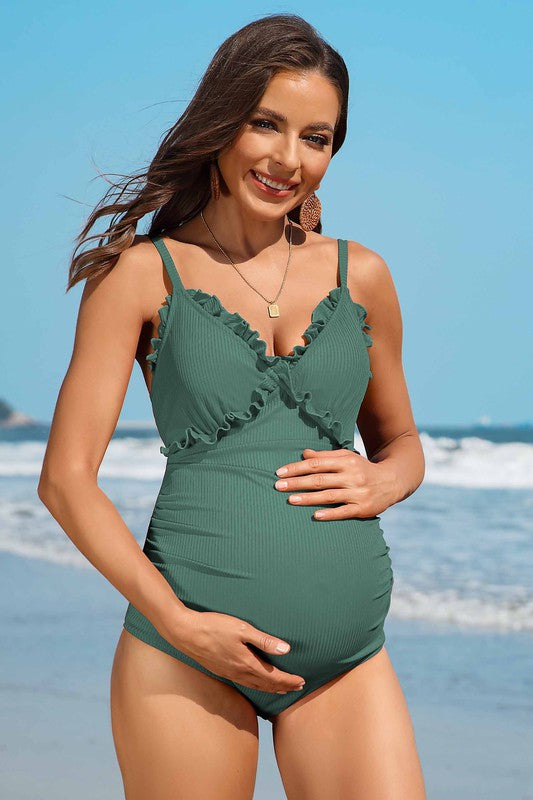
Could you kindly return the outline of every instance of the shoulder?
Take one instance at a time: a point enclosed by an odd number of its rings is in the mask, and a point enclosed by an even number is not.
[[[385,258],[375,251],[354,240],[347,240],[348,260],[348,285],[353,297],[361,302],[369,310],[369,315],[379,307],[382,311],[391,311],[398,307],[398,300],[393,277]]]
[[[356,241],[347,239],[348,263],[348,280],[351,276],[359,281],[381,283],[393,280],[389,268],[384,258],[375,251]],[[309,243],[311,247],[316,248],[316,253],[330,254],[333,261],[336,257],[338,248],[338,239],[320,234],[315,233]]]
[[[361,281],[372,284],[377,285],[386,283],[393,279],[387,263],[383,257],[375,251],[354,240],[347,240],[348,260],[348,274],[355,276]]]
[[[121,253],[113,269],[123,274],[131,280],[141,280],[153,277],[153,273],[161,263],[161,259],[157,250],[148,235],[142,235],[140,234],[135,236],[132,244]]]
[[[86,300],[95,295],[102,297],[107,296],[116,300],[118,296],[122,304],[127,305],[132,313],[146,321],[154,316],[154,305],[156,309],[161,303],[161,298],[173,290],[157,250],[147,235],[136,235],[131,245],[121,252],[114,266],[104,274],[86,281],[82,300]]]

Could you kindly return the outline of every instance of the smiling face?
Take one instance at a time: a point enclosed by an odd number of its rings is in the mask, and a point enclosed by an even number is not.
[[[274,76],[236,141],[219,155],[218,162],[221,174],[231,196],[253,217],[267,221],[278,219],[300,204],[318,187],[332,157],[333,132],[340,112],[340,103],[337,90],[323,75],[313,72],[279,72]],[[274,181],[274,187],[266,186],[260,178]]]

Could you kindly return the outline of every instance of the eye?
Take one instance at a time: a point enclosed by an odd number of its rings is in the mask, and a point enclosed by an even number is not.
[[[330,142],[331,141],[327,138],[323,136],[319,135],[311,135],[307,138],[318,140],[318,141],[314,142],[322,147],[323,147],[327,146]]]
[[[320,135],[314,134],[309,136],[305,138],[310,140],[312,144],[319,146],[320,148],[324,148],[330,144],[330,138]],[[270,126],[275,129],[274,123],[270,120],[263,118],[251,120],[251,125],[258,128],[262,128],[269,129],[265,126]]]
[[[251,124],[257,127],[263,127],[261,123],[265,123],[268,125],[273,125],[273,124],[270,120],[264,119],[254,119],[256,120],[252,120]]]

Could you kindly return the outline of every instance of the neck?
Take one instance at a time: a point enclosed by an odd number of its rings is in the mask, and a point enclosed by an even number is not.
[[[290,230],[290,223],[286,215],[268,220],[256,217],[243,211],[242,207],[237,204],[233,198],[221,196],[217,202],[211,199],[203,210],[203,215],[207,224],[222,247],[231,257],[233,261],[249,261],[264,251],[271,250],[286,249],[289,240]],[[200,217],[200,223],[204,230],[210,246],[218,247],[209,231]]]

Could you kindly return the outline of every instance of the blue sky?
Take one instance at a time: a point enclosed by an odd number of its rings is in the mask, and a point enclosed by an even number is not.
[[[73,240],[108,186],[97,172],[130,173],[147,166],[162,136],[184,110],[218,45],[231,33],[253,19],[275,12],[301,13],[343,55],[349,69],[351,85],[347,140],[332,162],[320,188],[325,235],[354,239],[382,254],[391,269],[401,303],[404,326],[404,365],[416,421],[420,424],[518,423],[532,420],[531,335],[532,278],[531,259],[532,2],[422,2],[234,3],[95,2],[18,2],[0,10],[3,123],[0,129],[3,174],[2,209],[4,256],[2,303],[4,345],[1,351],[1,396],[20,410],[42,420],[49,420],[70,358],[82,284],[64,294]],[[121,420],[152,419],[148,396],[139,367],[135,366]],[[121,332],[110,329],[108,347],[101,358],[113,358],[113,341]],[[145,233],[147,219],[137,229]]]

